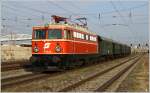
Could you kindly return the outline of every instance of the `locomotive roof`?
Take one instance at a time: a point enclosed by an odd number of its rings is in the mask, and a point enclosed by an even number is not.
[[[36,27],[41,27],[42,28],[46,26],[47,27],[52,27],[50,26],[56,27],[54,26],[58,27],[58,26],[62,27],[66,27],[71,28],[85,32],[91,34],[96,35],[96,33],[89,31],[87,28],[76,25],[71,24],[67,24],[57,23],[50,23],[52,24],[48,24],[44,26],[33,26]]]

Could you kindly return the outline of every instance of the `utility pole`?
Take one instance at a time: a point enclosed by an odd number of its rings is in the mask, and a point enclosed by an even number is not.
[[[12,46],[12,32],[10,32],[10,40]]]

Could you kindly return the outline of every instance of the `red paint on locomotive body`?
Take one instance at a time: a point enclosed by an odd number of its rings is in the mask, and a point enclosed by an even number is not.
[[[87,31],[85,28],[82,28],[78,29],[77,27],[68,25],[60,24],[51,24],[45,27],[43,26],[33,27],[32,46],[32,54],[97,54],[98,52],[98,48],[97,35]],[[61,38],[57,39],[58,38],[53,38],[49,39],[48,32],[49,34],[48,30],[56,30],[56,29],[61,31],[60,34],[61,34]],[[34,38],[36,37],[36,35],[42,36],[39,34],[42,34],[43,35],[42,39],[38,38]],[[41,32],[44,31],[45,31],[44,34]],[[35,32],[38,31],[39,31],[39,33]]]
[[[37,40],[33,40],[32,43],[32,54],[92,54],[93,52],[93,54],[97,53],[97,44],[78,41],[68,40],[61,41],[61,40],[59,41],[55,40],[57,41],[52,41],[40,40],[42,41]],[[59,44],[61,49],[61,53],[60,51],[59,53],[55,51],[55,46],[56,48],[57,44]],[[35,46],[39,48],[39,51],[36,53],[34,52],[34,48]],[[45,48],[45,47],[47,43],[48,47]]]

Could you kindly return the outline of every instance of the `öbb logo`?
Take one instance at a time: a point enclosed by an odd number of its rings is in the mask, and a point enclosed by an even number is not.
[[[44,45],[44,49],[50,48],[50,44],[52,43],[45,43]]]

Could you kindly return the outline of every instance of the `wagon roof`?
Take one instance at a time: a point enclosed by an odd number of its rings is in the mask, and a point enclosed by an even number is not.
[[[99,37],[103,40],[105,40],[111,42],[113,42],[113,40],[102,36]]]
[[[115,43],[128,46],[129,45],[124,44],[114,40],[101,36],[99,37],[103,40],[104,40]]]

